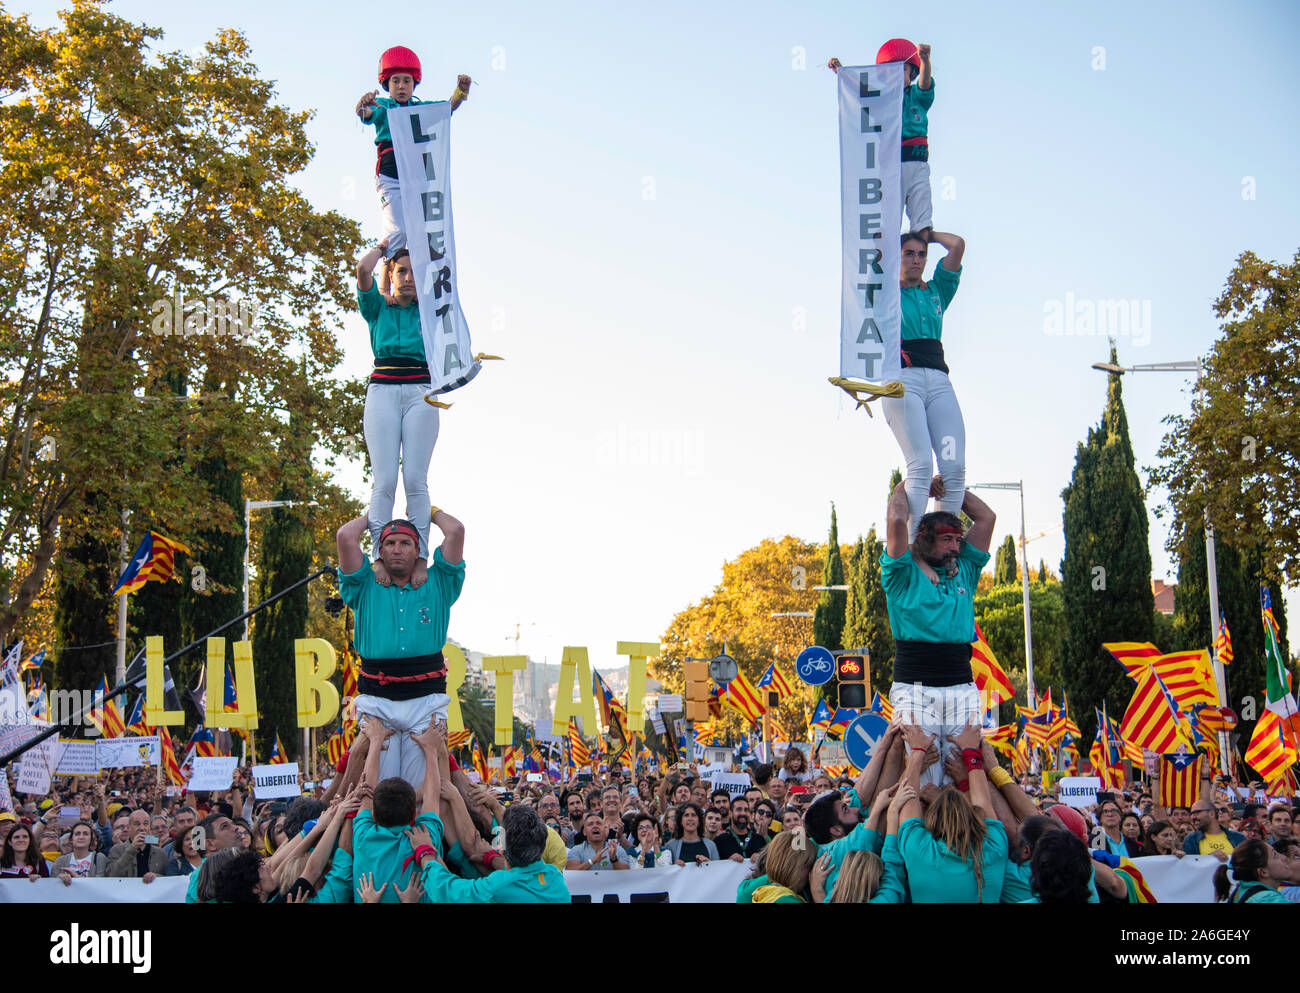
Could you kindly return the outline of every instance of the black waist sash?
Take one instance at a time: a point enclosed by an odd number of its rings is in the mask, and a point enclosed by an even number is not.
[[[925,686],[941,687],[961,685],[974,681],[970,662],[973,647],[969,643],[951,644],[895,639],[894,683],[918,683]]]
[[[443,654],[439,652],[434,654],[400,659],[362,659],[358,687],[361,693],[393,700],[408,700],[436,693],[445,694],[447,670]]]
[[[945,362],[942,344],[939,339],[914,339],[900,339],[900,351],[903,368],[931,368],[947,373],[949,369]]]

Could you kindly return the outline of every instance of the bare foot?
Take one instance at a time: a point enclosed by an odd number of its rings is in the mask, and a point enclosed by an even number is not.
[[[425,559],[418,559],[411,576],[410,582],[413,588],[419,588],[428,580],[428,573],[427,564]]]
[[[392,580],[386,567],[382,561],[376,560],[372,565],[372,571],[376,582],[384,586],[389,586]]]

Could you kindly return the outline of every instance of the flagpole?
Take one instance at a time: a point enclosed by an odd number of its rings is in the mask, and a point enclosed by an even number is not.
[[[127,594],[123,592],[118,595],[115,683],[120,684],[124,681],[126,669],[126,642]],[[121,572],[124,573],[129,563],[130,552],[127,529],[129,517],[128,509],[123,508],[121,515],[123,525],[120,546]]]

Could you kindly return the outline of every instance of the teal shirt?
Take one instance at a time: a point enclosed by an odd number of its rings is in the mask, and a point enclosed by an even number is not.
[[[414,301],[404,306],[391,306],[379,291],[377,284],[372,283],[370,289],[365,291],[358,289],[357,298],[361,314],[368,324],[373,355],[377,360],[398,358],[425,361],[425,356],[418,303]]]
[[[345,903],[354,902],[353,877],[353,855],[342,848],[336,848],[333,854],[330,869],[317,892],[308,902],[329,903]]]
[[[1030,884],[1031,866],[1030,862],[1019,863],[1007,861],[1000,903],[1036,903],[1040,902],[1033,892]],[[1090,871],[1089,888],[1090,892],[1088,903],[1100,903],[1095,884],[1095,872]]]
[[[965,541],[959,554],[957,575],[950,577],[942,575],[935,586],[914,562],[910,548],[897,558],[881,553],[882,583],[885,589],[891,630],[896,639],[946,644],[971,643],[975,638],[973,600],[980,571],[991,557]]]
[[[496,871],[479,879],[469,880],[457,878],[436,860],[430,860],[423,870],[423,879],[427,902],[435,903],[571,903],[571,898],[562,872],[551,864],[541,861],[525,866]]]
[[[943,316],[955,295],[960,281],[961,268],[954,272],[939,264],[935,269],[930,281],[920,286],[900,288],[901,325],[900,338],[941,340]]]
[[[1254,890],[1243,900],[1237,900],[1239,888],[1233,891],[1230,902],[1241,902],[1255,904],[1289,904],[1290,902],[1281,892],[1276,889],[1258,884],[1263,887]]]
[[[901,139],[905,140],[911,138],[928,136],[928,118],[927,113],[934,100],[934,80],[932,75],[929,89],[921,90],[916,83],[909,85],[904,92],[903,102]]]
[[[875,831],[867,828],[864,823],[859,823],[852,831],[842,837],[818,846],[818,858],[828,854],[832,857],[832,867],[824,883],[827,899],[831,896],[842,862],[847,854],[854,851],[862,851],[879,853],[881,849],[881,836]]]
[[[464,561],[453,566],[446,562],[440,548],[435,549],[427,581],[418,590],[409,584],[382,586],[375,582],[369,559],[356,572],[341,575],[339,584],[341,597],[355,612],[355,647],[363,659],[395,659],[430,655],[441,651],[446,641],[451,605],[458,599],[463,585],[465,566]]]
[[[364,810],[356,815],[353,825],[353,868],[352,885],[354,893],[362,875],[373,875],[373,886],[377,890],[385,883],[391,884],[384,891],[380,902],[400,903],[399,891],[406,888],[415,869],[415,862],[404,867],[405,860],[413,854],[413,848],[404,833],[408,828],[407,824],[383,828],[375,824],[372,811]],[[443,827],[437,813],[422,813],[415,821],[416,826],[424,827],[431,834],[433,846],[438,849],[442,847]]]
[[[191,904],[197,903],[197,890],[199,875],[202,868],[202,862],[199,867],[195,869],[189,874],[186,894],[184,903]],[[203,861],[206,862],[206,855]]]
[[[393,98],[386,96],[375,97],[375,105],[370,108],[371,114],[369,121],[362,122],[374,126],[376,130],[375,139],[375,144],[391,143],[391,137],[387,117],[388,109],[426,103],[413,96],[405,104],[401,104]]]
[[[983,849],[982,872],[983,877],[982,902],[973,866],[964,859],[952,854],[944,843],[932,837],[926,829],[922,820],[914,817],[902,822],[899,833],[899,847],[905,866],[912,901],[916,903],[953,903],[998,902],[1003,892],[1008,858],[1008,841],[1003,825],[995,819],[986,819],[987,834]]]
[[[758,889],[771,883],[765,873],[756,877],[745,879],[739,884],[737,892],[737,903],[752,903],[754,894]]]

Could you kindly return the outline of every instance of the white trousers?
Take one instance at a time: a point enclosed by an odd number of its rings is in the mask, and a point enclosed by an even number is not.
[[[914,232],[920,231],[933,226],[930,174],[929,161],[903,161],[901,165],[901,175],[904,206],[909,222],[909,231]]]
[[[932,687],[919,684],[894,682],[890,691],[890,702],[894,712],[894,719],[919,726],[928,734],[935,736],[941,760],[922,772],[921,784],[932,783],[939,787],[952,781],[943,770],[943,759],[949,752],[959,754],[959,748],[947,739],[957,734],[970,724],[980,724],[982,716],[979,694],[975,682],[946,687]]]
[[[920,518],[925,514],[933,470],[932,451],[938,458],[938,464],[945,488],[945,497],[938,501],[938,510],[958,513],[964,500],[965,480],[965,433],[963,416],[947,373],[934,369],[909,367],[901,370],[898,379],[906,387],[903,398],[883,398],[881,402],[886,421],[894,434],[906,463],[905,484],[909,507],[909,543],[914,542]]]
[[[439,410],[424,401],[428,384],[384,384],[371,382],[367,390],[363,423],[373,480],[372,494],[369,509],[369,528],[372,540],[372,555],[377,557],[381,528],[393,518],[399,463],[402,469],[407,501],[406,515],[420,532],[420,555],[430,562],[428,539],[430,524],[431,502],[428,486],[428,469],[439,431]]]
[[[399,180],[382,174],[377,174],[375,185],[378,193],[383,223],[383,232],[380,238],[388,237],[387,257],[391,258],[397,250],[406,247],[406,237],[403,225],[402,202]]]
[[[366,694],[358,696],[355,701],[358,720],[363,727],[367,716],[377,719],[395,732],[386,740],[380,761],[380,780],[395,777],[402,778],[418,791],[425,777],[426,765],[424,750],[410,737],[411,733],[419,734],[426,730],[435,718],[445,724],[450,697],[446,694],[435,693],[411,699],[398,701]]]

